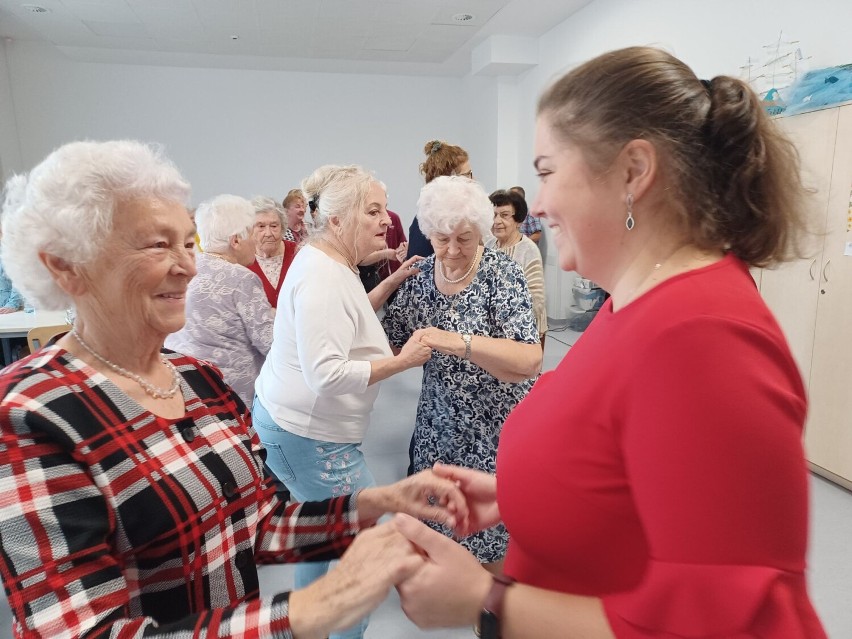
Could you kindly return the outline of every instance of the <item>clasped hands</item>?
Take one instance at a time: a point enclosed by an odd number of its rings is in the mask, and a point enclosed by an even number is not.
[[[459,333],[445,330],[435,327],[430,327],[415,330],[409,339],[409,343],[413,341],[430,349],[428,350],[435,350],[448,355],[458,355],[464,352],[464,344]]]
[[[433,530],[417,519],[425,519],[442,523],[453,530],[456,537],[461,538],[499,523],[500,515],[496,499],[496,477],[485,472],[437,463],[432,470],[419,473],[387,488],[397,490],[403,487],[405,498],[413,500],[404,508],[402,502],[393,503],[398,515],[385,525],[394,532],[401,547],[399,569],[393,576],[392,583],[398,590],[403,610],[413,622],[422,627],[454,626],[472,624],[477,620],[478,611],[490,587],[491,579],[475,557],[455,541]],[[399,486],[412,481],[409,486]]]
[[[325,577],[290,595],[290,620],[295,638],[326,637],[331,632],[348,627],[379,605],[394,585],[398,590],[403,610],[412,621],[422,627],[472,625],[491,584],[490,576],[473,556],[455,541],[431,529],[418,519],[425,519],[441,523],[454,530],[458,538],[494,525],[501,520],[496,502],[496,481],[492,474],[438,463],[434,467],[387,486],[364,489],[357,494],[357,510],[362,527],[372,527],[359,533],[334,569]],[[371,526],[386,512],[397,512],[389,522]]]

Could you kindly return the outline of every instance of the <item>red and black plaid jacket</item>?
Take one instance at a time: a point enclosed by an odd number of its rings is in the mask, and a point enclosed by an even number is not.
[[[338,558],[359,528],[354,504],[347,497],[303,505],[280,503],[263,474],[264,452],[251,426],[247,409],[212,366],[182,355],[165,352],[181,373],[187,415],[171,421],[149,413],[104,377],[56,345],[5,368],[0,379],[0,570],[15,620],[13,631],[17,637],[145,636],[200,637],[290,637],[287,593],[259,599],[256,563]]]

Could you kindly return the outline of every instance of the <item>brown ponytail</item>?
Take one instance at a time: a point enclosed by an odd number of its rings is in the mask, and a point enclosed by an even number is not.
[[[456,170],[468,160],[468,153],[461,147],[438,140],[431,140],[423,147],[426,158],[420,166],[420,171],[427,184],[439,176],[449,176],[455,174]]]
[[[803,203],[805,192],[800,179],[798,153],[765,113],[753,91],[742,81],[721,75],[709,82],[699,80],[683,62],[655,48],[633,47],[607,53],[582,65],[556,81],[540,98],[538,112],[561,138],[579,146],[593,170],[604,172],[624,145],[632,139],[645,139],[657,146],[663,179],[667,181],[681,226],[691,241],[701,248],[729,250],[751,265],[767,266],[801,255],[806,225]]]

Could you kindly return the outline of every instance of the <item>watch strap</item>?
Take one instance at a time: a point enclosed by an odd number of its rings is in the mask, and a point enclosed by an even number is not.
[[[514,583],[515,579],[502,574],[492,575],[492,585],[486,598],[483,608],[499,618],[502,613],[503,603],[507,587]]]
[[[476,635],[485,639],[500,639],[501,635],[500,625],[506,589],[516,580],[503,574],[492,575],[492,584],[484,603],[480,616],[480,622],[475,629]]]
[[[469,360],[471,356],[471,350],[472,334],[462,334],[462,338],[465,345],[465,353],[462,359]]]

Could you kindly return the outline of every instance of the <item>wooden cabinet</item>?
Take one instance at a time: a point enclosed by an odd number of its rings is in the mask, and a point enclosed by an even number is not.
[[[849,216],[852,185],[852,104],[776,120],[799,148],[805,184],[814,190],[808,205],[810,218],[817,233],[812,249],[813,256],[773,269],[764,269],[759,278],[760,290],[785,332],[808,388],[810,408],[805,435],[806,454],[813,470],[852,489],[852,256],[846,246],[852,239]]]

